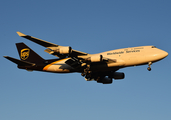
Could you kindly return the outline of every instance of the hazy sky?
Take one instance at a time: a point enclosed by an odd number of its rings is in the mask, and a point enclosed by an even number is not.
[[[147,71],[147,65],[135,67],[124,68],[118,71],[125,73],[126,77],[122,80],[114,81],[113,84],[107,85],[99,84],[94,81],[90,82],[85,81],[83,77],[78,73],[70,74],[59,74],[40,72],[35,71],[29,72],[24,70],[18,69],[16,65],[2,57],[5,55],[20,59],[14,43],[23,42],[39,54],[45,59],[50,59],[55,57],[44,52],[45,48],[18,36],[15,31],[19,31],[32,36],[54,43],[64,46],[70,46],[74,49],[89,53],[97,53],[114,49],[129,47],[149,45],[154,45],[161,49],[171,53],[171,0],[42,0],[1,0],[0,5],[0,37],[1,43],[0,58],[1,62],[0,79],[0,120],[89,120],[152,120],[171,120],[171,74],[170,55],[166,58],[152,65],[152,71]]]

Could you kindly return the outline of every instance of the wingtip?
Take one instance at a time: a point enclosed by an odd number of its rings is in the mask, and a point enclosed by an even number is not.
[[[21,36],[26,36],[26,35],[18,31],[16,32],[19,36],[23,37]]]

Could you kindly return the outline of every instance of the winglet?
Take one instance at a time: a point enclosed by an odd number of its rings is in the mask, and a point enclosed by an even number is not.
[[[16,33],[20,36],[22,36],[20,37],[26,36],[26,35],[18,31]]]

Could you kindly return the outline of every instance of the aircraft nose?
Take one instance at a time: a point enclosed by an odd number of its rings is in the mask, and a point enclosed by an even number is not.
[[[159,49],[158,48],[158,52],[157,50],[154,55],[157,60],[163,59],[164,58],[168,56],[168,53],[166,51]]]
[[[163,56],[166,57],[168,56],[168,53],[165,51],[163,51]]]
[[[168,53],[166,51],[162,50],[161,54],[162,58],[164,58],[168,56]]]

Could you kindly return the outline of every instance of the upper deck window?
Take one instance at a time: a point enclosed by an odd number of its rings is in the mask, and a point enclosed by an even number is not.
[[[156,46],[152,46],[152,48],[156,48]]]

